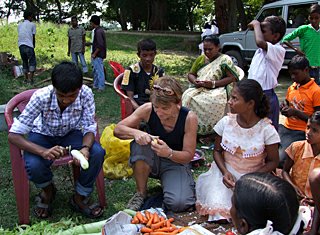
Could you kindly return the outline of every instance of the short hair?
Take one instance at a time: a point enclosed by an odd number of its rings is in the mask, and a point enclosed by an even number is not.
[[[31,10],[28,10],[24,11],[24,15],[23,13],[24,19],[28,19],[29,17],[33,17],[34,16],[33,12],[29,11]]]
[[[71,18],[71,22],[73,20],[77,20],[77,16],[72,16]]]
[[[316,124],[320,126],[320,111],[315,111],[309,118],[310,123],[312,123]]]
[[[269,16],[265,18],[264,21],[269,23],[269,28],[270,26],[271,31],[273,34],[278,33],[280,34],[280,36],[278,40],[279,42],[282,39],[286,32],[286,24],[283,18],[279,16]]]
[[[52,71],[51,77],[52,85],[59,91],[63,93],[68,93],[76,90],[77,89],[81,88],[83,84],[83,75],[81,70],[75,63],[67,61],[64,61],[54,67]]]
[[[246,102],[248,102],[252,99],[255,103],[254,111],[258,117],[263,118],[267,117],[269,113],[270,107],[267,96],[264,93],[260,84],[256,80],[250,79],[244,79],[236,83],[235,88],[238,88],[240,94]]]
[[[204,37],[203,42],[209,42],[215,45],[215,46],[219,46],[220,45],[220,41],[218,36],[214,35],[208,35]]]
[[[289,234],[295,223],[298,215],[299,205],[296,192],[292,185],[288,182],[269,173],[255,172],[257,173],[251,173],[244,175],[236,182],[233,197],[233,201],[237,212],[237,216],[241,219],[245,219],[248,224],[249,232],[261,228],[265,228],[268,220],[272,222],[274,231],[280,232],[283,234]]]
[[[160,91],[157,91],[153,89],[150,97],[150,101],[154,104],[170,105],[168,104],[173,103],[177,104],[181,102],[182,92],[183,94],[182,88],[180,84],[177,80],[172,77],[166,76],[165,76],[158,78],[154,83],[154,85],[157,85],[163,88],[167,88],[171,89],[174,93],[173,95],[167,95]]]
[[[209,22],[206,22],[204,26],[204,29],[211,29],[211,26]]]
[[[288,69],[294,69],[303,70],[310,67],[310,64],[308,59],[304,56],[299,55],[295,55],[288,64]]]
[[[155,53],[157,49],[156,47],[156,43],[151,39],[144,39],[140,40],[137,44],[137,48],[138,54],[140,54],[142,50],[149,51],[155,51]]]
[[[310,14],[311,14],[315,13],[320,14],[320,5],[318,4],[312,4],[310,7]]]
[[[95,24],[96,25],[100,25],[100,17],[97,15],[92,15],[90,21],[91,22]]]

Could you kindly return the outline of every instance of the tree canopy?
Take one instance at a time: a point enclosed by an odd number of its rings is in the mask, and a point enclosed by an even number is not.
[[[233,31],[238,29],[240,24],[243,29],[254,16],[262,5],[273,1],[259,0],[161,0],[95,0],[97,1],[87,0],[3,0],[0,4],[0,17],[7,20],[10,15],[19,15],[23,10],[28,9],[32,10],[35,14],[37,20],[50,21],[57,23],[62,23],[72,16],[77,14],[80,18],[87,19],[93,14],[99,14],[104,21],[117,21],[121,26],[122,30],[181,30],[190,31],[199,30],[206,21],[210,21],[215,17],[221,33]],[[231,15],[236,17],[229,17]]]

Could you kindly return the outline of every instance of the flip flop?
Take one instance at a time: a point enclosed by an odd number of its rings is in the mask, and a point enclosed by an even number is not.
[[[73,195],[70,200],[70,204],[73,210],[80,213],[89,218],[98,218],[102,216],[104,212],[103,208],[97,203],[94,203],[90,205],[88,205],[89,203],[89,197],[86,197],[81,203],[86,207],[82,208],[76,203],[74,199],[74,195]],[[99,213],[97,214],[93,214],[93,213],[96,208],[100,208],[101,209]]]
[[[34,208],[33,209],[33,213],[37,218],[41,219],[45,219],[51,216],[53,210],[52,203],[55,198],[57,190],[53,183],[53,185],[52,197],[48,205],[47,203],[43,203],[44,198],[43,197],[41,193],[41,192],[35,196],[35,202],[36,204]],[[46,215],[44,216],[43,216],[36,210],[40,208],[40,209],[44,209]]]

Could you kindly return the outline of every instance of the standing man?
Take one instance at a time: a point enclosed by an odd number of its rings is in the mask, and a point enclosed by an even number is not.
[[[86,32],[85,32],[84,28],[78,25],[78,21],[76,16],[72,16],[71,19],[71,23],[72,27],[69,28],[68,33],[68,56],[70,56],[70,51],[71,53],[72,61],[76,64],[78,65],[78,57],[80,60],[80,62],[82,66],[83,72],[83,73],[87,73],[88,72],[88,68],[85,59],[84,55],[85,51],[85,36]]]
[[[18,27],[18,44],[21,57],[21,58],[23,62],[23,69],[25,76],[25,82],[27,82],[31,84],[33,84],[33,78],[34,72],[36,68],[36,59],[34,50],[35,46],[35,42],[36,26],[33,22],[32,24],[33,17],[33,13],[27,10],[24,13],[24,21],[19,24]]]
[[[96,15],[93,15],[90,20],[91,27],[93,28],[92,33],[92,42],[90,43],[85,44],[87,45],[91,45],[91,61],[93,69],[93,74],[94,80],[93,85],[93,89],[97,89],[98,92],[104,91],[105,87],[105,78],[103,61],[106,57],[106,38],[105,34],[104,29],[100,27],[100,17]]]

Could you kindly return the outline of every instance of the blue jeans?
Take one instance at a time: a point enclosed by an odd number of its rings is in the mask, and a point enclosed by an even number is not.
[[[80,62],[82,66],[83,72],[83,73],[87,73],[88,71],[87,63],[86,63],[85,59],[84,54],[80,52],[75,52],[77,53],[71,53],[72,61],[76,64],[78,65],[78,57],[80,60]]]
[[[311,78],[314,78],[315,81],[319,86],[320,84],[319,76],[320,72],[320,67],[315,67],[317,68],[310,68],[309,73]]]
[[[104,70],[103,59],[99,57],[95,57],[97,58],[91,58],[91,62],[93,67],[93,78],[94,76],[93,88],[96,88],[100,90],[104,90],[105,88],[105,77]]]
[[[80,175],[75,185],[75,189],[77,193],[86,197],[92,193],[93,189],[93,185],[101,169],[104,160],[105,150],[96,141],[90,149],[89,166],[87,170],[80,169]],[[37,188],[43,188],[51,184],[53,175],[50,167],[54,161],[45,159],[40,156],[25,151],[24,156],[25,166],[29,180],[33,182]],[[81,149],[82,143],[83,135],[81,131],[75,130],[62,137],[53,137],[31,132],[28,137],[30,141],[46,148],[50,148],[59,145],[64,147],[71,145],[73,149]]]
[[[33,72],[36,70],[36,59],[35,55],[34,48],[25,45],[21,45],[19,48],[19,49],[23,64],[23,69],[24,73]]]

